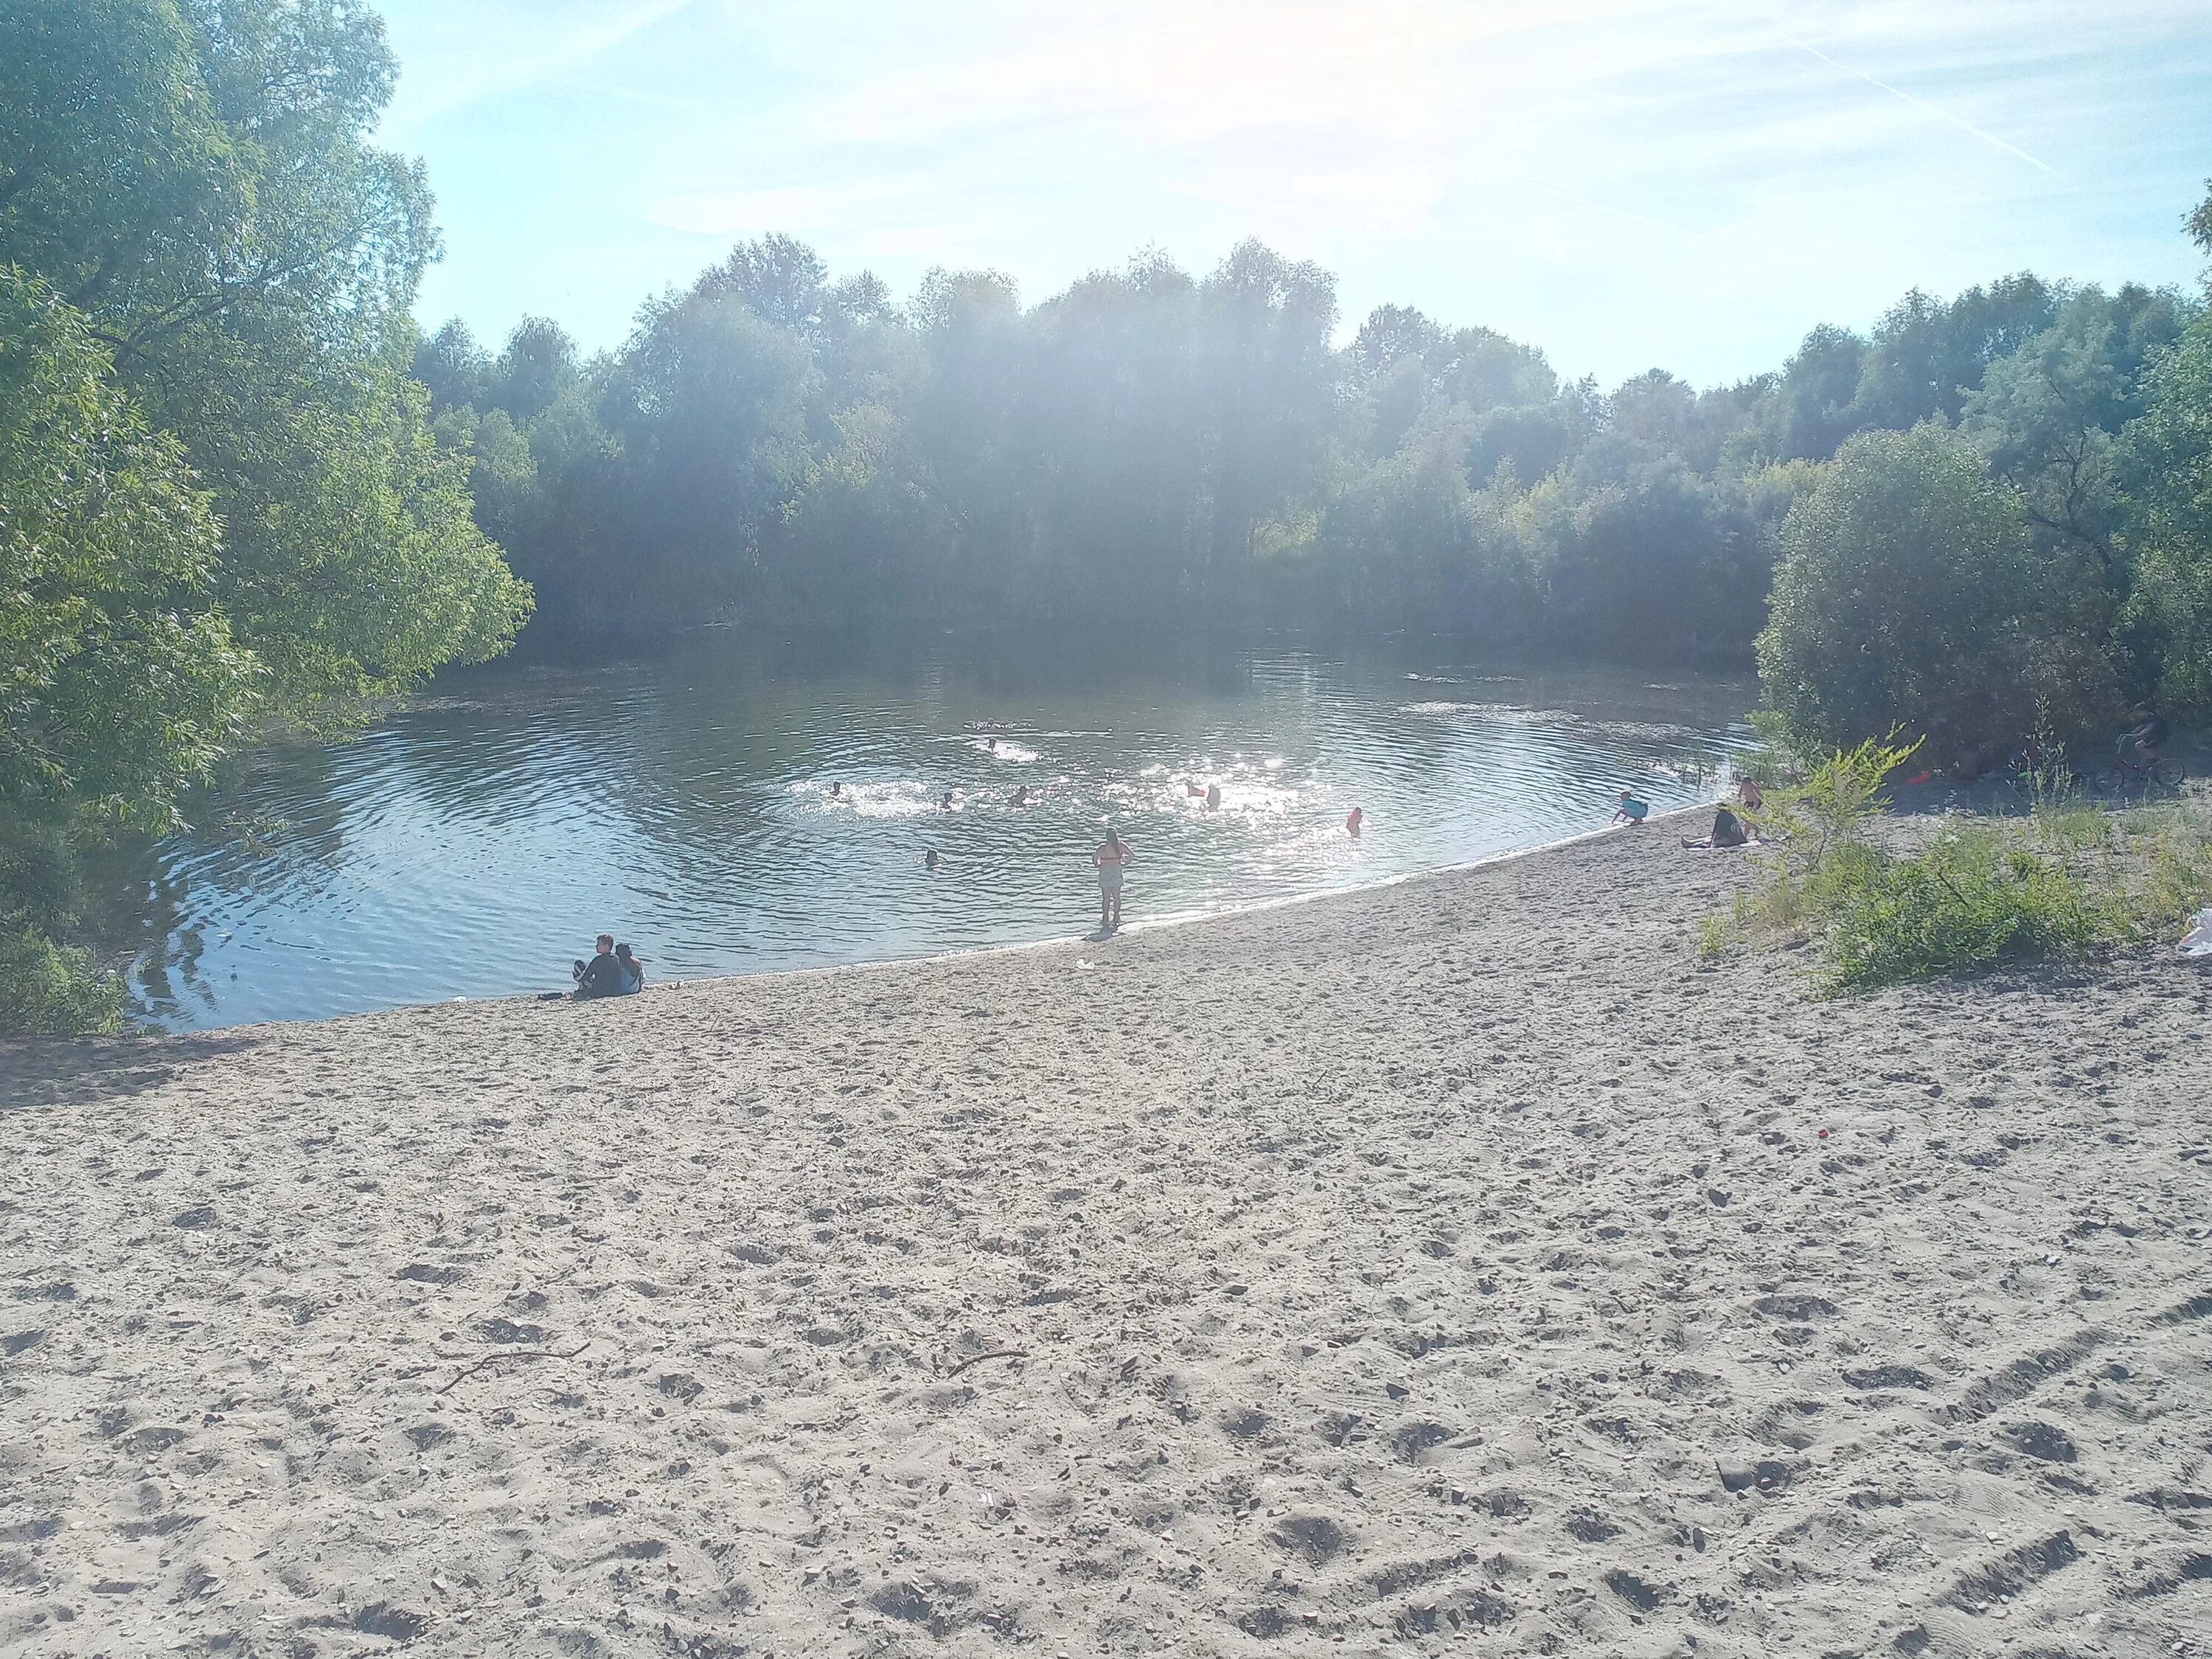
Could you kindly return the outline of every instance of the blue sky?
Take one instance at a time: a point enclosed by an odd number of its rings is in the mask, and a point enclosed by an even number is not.
[[[618,344],[645,296],[689,279],[736,240],[779,230],[812,243],[838,274],[872,268],[903,295],[932,265],[993,267],[1015,276],[1030,303],[1151,245],[1201,272],[1246,234],[1336,272],[1347,330],[1376,303],[1397,300],[1453,324],[1484,323],[1544,348],[1561,371],[1613,382],[1656,364],[1708,384],[1775,366],[1816,320],[1864,325],[1911,285],[1944,293],[2021,267],[2091,282],[2193,283],[2201,262],[2179,228],[2212,173],[2212,33],[2202,0],[1831,0],[1831,3],[1649,3],[1644,0],[1133,0],[1103,5],[866,0],[382,0],[403,74],[383,141],[428,161],[447,248],[418,307],[431,325],[456,313],[492,343],[527,313],[556,318],[589,349]]]

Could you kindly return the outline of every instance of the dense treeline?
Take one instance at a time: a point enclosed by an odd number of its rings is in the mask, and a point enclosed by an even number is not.
[[[551,650],[633,645],[716,615],[785,629],[866,622],[1315,626],[1345,634],[1413,629],[1642,659],[1747,659],[1787,548],[1789,606],[1764,658],[1779,702],[1808,735],[1844,737],[1903,718],[1978,727],[2033,721],[2041,697],[2061,720],[2099,719],[2125,695],[2199,695],[2202,631],[2190,620],[2201,550],[2158,481],[2187,469],[2190,351],[2203,351],[2203,306],[2171,290],[2085,289],[2015,275],[1945,301],[1909,294],[1865,335],[1823,325],[1777,372],[1703,392],[1658,369],[1610,390],[1561,380],[1540,351],[1482,328],[1451,329],[1401,306],[1376,309],[1340,349],[1332,279],[1250,243],[1200,279],[1152,254],[1024,311],[1009,281],[988,272],[934,272],[903,307],[867,274],[835,283],[811,250],[770,235],[647,307],[621,349],[586,362],[552,324],[527,321],[495,357],[449,323],[416,354],[446,441],[471,452],[479,520],[538,592],[537,636]],[[1814,518],[1784,530],[1801,497],[1832,521],[1847,495],[1938,451],[1974,476],[1990,513],[1922,532],[2002,568],[1955,566],[1876,526],[1901,562],[1882,618],[1826,608]],[[1947,679],[1955,638],[2004,657],[1955,708],[1915,706],[1910,683]],[[1874,443],[1832,477],[1830,465],[1863,435],[1923,429],[1910,446]],[[1855,656],[1880,636],[1917,661],[1893,668]],[[2018,590],[2001,627],[1990,625],[1997,577]],[[1935,477],[1907,484],[1941,510]]]
[[[436,240],[421,168],[372,144],[396,72],[378,20],[356,0],[0,0],[0,1029],[112,1024],[120,995],[84,950],[81,850],[124,829],[160,830],[221,757],[276,725],[337,728],[446,665],[496,655],[523,629],[549,653],[635,647],[716,618],[777,629],[1074,623],[1103,629],[1294,627],[1346,636],[1404,630],[1643,661],[1757,661],[1780,729],[1808,747],[1904,728],[1955,751],[1985,750],[2034,726],[2088,731],[2143,696],[2184,717],[2212,714],[2212,309],[2188,295],[2006,278],[1947,301],[1909,294],[1865,334],[1823,325],[1773,373],[1701,391],[1657,368],[1611,389],[1562,380],[1539,349],[1385,305],[1346,336],[1328,273],[1247,242],[1203,277],[1150,253],[1029,308],[996,273],[935,271],[902,303],[867,273],[836,280],[802,244],[769,235],[645,307],[621,348],[586,360],[555,325],[526,321],[495,356],[454,323],[424,338],[411,312]],[[2212,254],[2212,201],[2189,228]]]
[[[0,0],[0,1029],[112,1024],[120,988],[95,975],[85,952],[56,946],[82,925],[78,849],[122,827],[161,828],[224,750],[275,722],[332,725],[447,664],[503,650],[528,612],[528,594],[474,520],[467,459],[435,439],[426,390],[410,376],[414,293],[435,244],[421,169],[368,143],[395,74],[379,21],[349,0]]]

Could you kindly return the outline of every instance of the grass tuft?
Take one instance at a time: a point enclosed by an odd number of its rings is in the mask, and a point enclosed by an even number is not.
[[[2178,939],[2187,917],[2212,902],[2212,810],[2197,798],[2115,812],[2059,789],[2041,791],[2027,819],[1952,819],[1913,851],[1894,851],[1875,831],[1885,804],[1882,781],[1911,757],[1911,750],[1876,743],[1830,758],[1796,788],[1771,796],[1765,827],[1781,850],[1766,855],[1760,883],[1739,896],[1728,917],[1709,916],[1698,936],[1699,957],[1711,961],[1735,940],[1813,940],[1821,947],[1815,980],[1826,994],[1844,995],[2026,960],[2078,957],[2112,948]]]

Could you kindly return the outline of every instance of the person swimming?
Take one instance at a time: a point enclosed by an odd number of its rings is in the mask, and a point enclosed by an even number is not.
[[[938,849],[932,848],[927,850],[923,861],[926,868],[932,872],[938,871],[942,861]]]
[[[1345,823],[1345,828],[1351,837],[1356,839],[1360,838],[1364,823],[1364,810],[1356,805],[1347,815]]]
[[[1207,811],[1218,811],[1221,804],[1222,793],[1218,781],[1208,785],[1205,796],[1205,802]]]
[[[1024,808],[1031,805],[1030,787],[1026,785],[1018,786],[1009,799],[1009,804],[1018,808]]]
[[[829,793],[831,799],[837,799],[842,798],[842,785],[840,781],[833,781],[830,786]]]
[[[987,751],[994,754],[997,752],[998,744],[995,736],[987,737],[986,746]]]
[[[954,798],[955,791],[953,787],[948,786],[944,789],[942,798],[939,804],[941,810],[952,810],[954,805]]]

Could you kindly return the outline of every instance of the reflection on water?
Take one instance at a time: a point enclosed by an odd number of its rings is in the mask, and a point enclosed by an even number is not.
[[[1109,819],[1133,847],[1125,915],[1133,923],[1386,879],[1602,826],[1621,787],[1638,788],[1662,808],[1712,798],[1747,732],[1737,720],[1751,689],[1716,679],[1657,685],[1630,672],[1527,671],[1294,653],[1224,653],[1139,664],[1041,643],[803,667],[711,645],[673,661],[583,671],[501,668],[463,677],[356,743],[269,751],[201,816],[232,827],[164,841],[140,873],[160,921],[134,978],[144,1012],[174,1027],[325,1016],[415,1002],[565,987],[568,964],[603,928],[634,943],[656,978],[771,969],[908,956],[1080,933],[1096,915],[1090,851]],[[1342,828],[1352,805],[1367,814],[1357,842]]]

